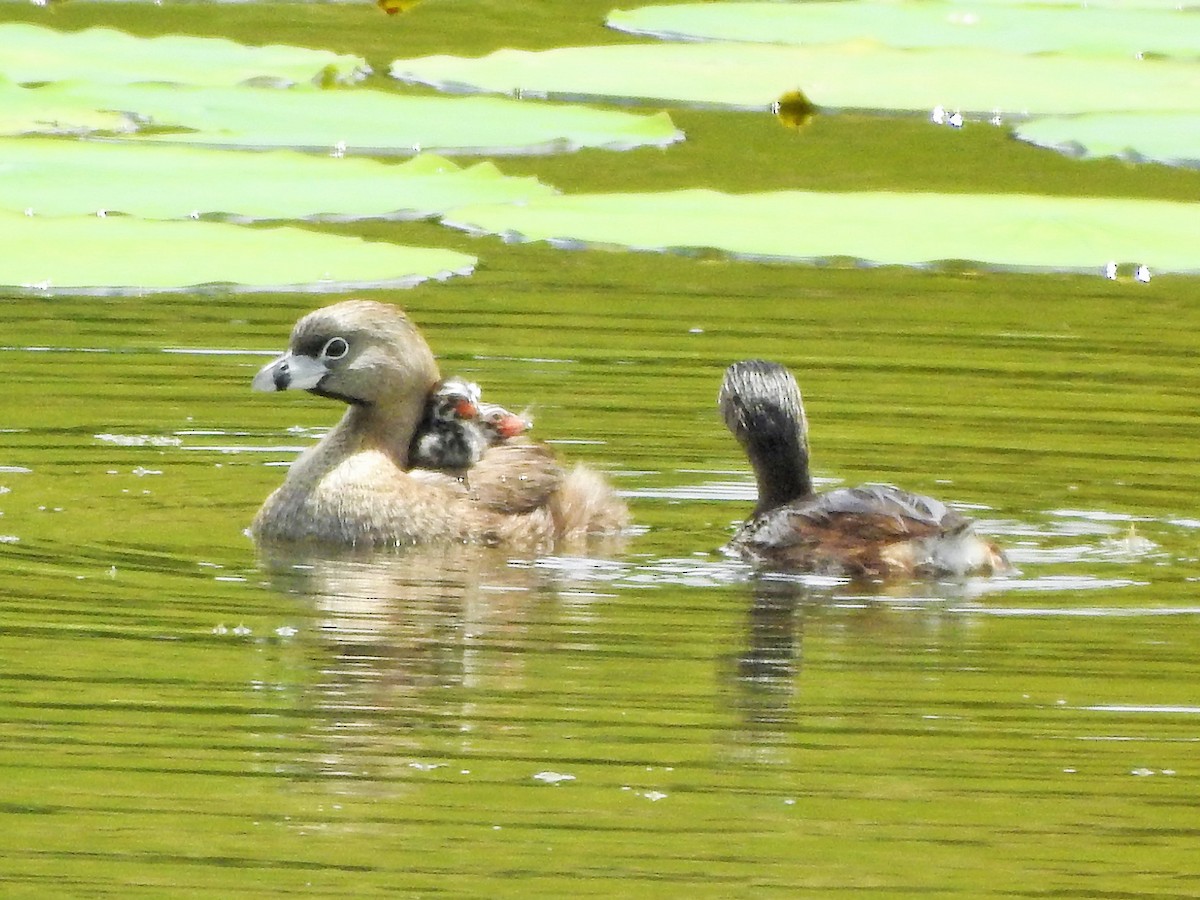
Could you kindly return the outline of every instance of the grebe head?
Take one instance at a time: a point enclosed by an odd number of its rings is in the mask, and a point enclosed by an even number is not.
[[[287,352],[261,369],[252,382],[253,389],[263,391],[302,390],[355,405],[371,405],[400,397],[424,395],[438,379],[437,367],[429,347],[406,315],[396,307],[374,301],[350,300],[317,310],[301,318],[293,328]]]
[[[436,386],[429,399],[428,416],[433,421],[448,422],[469,421],[479,419],[481,415],[479,399],[481,393],[478,384],[451,377],[444,380]]]
[[[806,419],[798,386],[792,374],[782,365],[762,360],[747,360],[735,363],[727,369],[718,396],[718,405],[727,426],[743,447],[755,471],[758,484],[759,503],[757,513],[814,493],[809,468]]]

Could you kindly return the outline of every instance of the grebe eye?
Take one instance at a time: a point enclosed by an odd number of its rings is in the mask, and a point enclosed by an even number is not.
[[[333,337],[327,341],[321,351],[321,357],[330,360],[335,360],[343,358],[348,353],[349,347],[348,342],[344,339],[340,337]]]

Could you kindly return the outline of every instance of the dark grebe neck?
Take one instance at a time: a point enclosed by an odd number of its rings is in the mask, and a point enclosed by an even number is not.
[[[807,447],[802,435],[793,432],[749,441],[743,444],[754,469],[757,483],[758,499],[754,514],[758,514],[813,494],[813,484],[809,473]]]
[[[756,515],[814,493],[809,467],[806,420],[799,390],[793,377],[783,366],[760,360],[750,360],[730,365],[723,381],[718,401],[727,426],[743,446],[756,475],[758,498]]]

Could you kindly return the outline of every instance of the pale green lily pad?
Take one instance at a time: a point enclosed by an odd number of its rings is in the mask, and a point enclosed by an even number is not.
[[[371,71],[363,58],[325,51],[278,45],[251,47],[223,39],[170,35],[144,39],[104,27],[75,32],[63,32],[28,24],[0,24],[0,76],[19,84],[84,79],[93,82],[127,83],[148,81],[217,85],[268,82],[276,85],[347,83],[358,81]]]
[[[1185,11],[1200,8],[1200,4],[1195,0],[950,0],[963,5],[1009,6],[1030,7],[1075,7],[1115,9],[1149,9],[1171,11]]]
[[[1106,114],[1040,119],[1022,124],[1014,130],[1018,139],[1073,155],[1091,157],[1117,157],[1136,162],[1149,161],[1178,166],[1200,167],[1200,113],[1186,113]]]
[[[134,293],[192,290],[206,285],[241,291],[323,291],[373,287],[408,286],[425,280],[471,273],[475,258],[448,250],[415,248],[316,233],[293,228],[255,229],[237,225],[199,221],[165,222],[114,216],[59,218],[20,215],[0,211],[0,286],[49,293]]]
[[[245,87],[188,87],[165,85],[104,85],[60,83],[31,88],[0,84],[0,110],[8,107],[8,96],[19,95],[12,108],[26,112],[0,115],[14,133],[77,132],[99,110],[121,110],[125,130],[117,134],[143,141],[257,149],[286,148],[355,153],[411,155],[426,150],[448,153],[534,153],[569,152],[586,146],[619,150],[648,145],[663,146],[684,138],[666,114],[649,115],[483,97],[456,98],[403,95],[362,89],[316,91]]]
[[[1019,56],[980,50],[903,51],[861,43],[829,46],[797,47],[735,43],[644,44],[565,48],[543,51],[501,50],[479,59],[439,56],[393,61],[389,72],[401,81],[430,85],[446,91],[480,91],[580,99],[599,98],[754,109],[769,108],[782,94],[799,89],[820,107],[877,110],[926,111],[938,105],[976,114],[1055,114],[1099,111],[1200,109],[1200,65],[1160,60]]]
[[[59,134],[87,134],[94,133],[115,134],[132,130],[137,126],[128,116],[116,110],[66,104],[55,96],[59,88],[26,89],[0,76],[0,135],[35,133],[52,135]]]
[[[776,2],[700,3],[612,11],[607,20],[608,26],[625,32],[674,40],[720,40],[799,45],[832,44],[864,39],[896,48],[972,47],[1020,54],[1062,52],[1130,57],[1148,53],[1194,59],[1200,54],[1200,16],[1175,11],[1070,7],[1021,8],[1000,6],[976,7],[946,2],[880,2],[876,0],[844,0],[840,2],[780,3]]]
[[[228,215],[243,219],[295,219],[422,218],[467,203],[506,203],[554,194],[554,189],[531,178],[507,178],[492,163],[481,163],[466,169],[435,155],[423,155],[399,164],[278,151],[256,153],[163,146],[132,146],[120,143],[42,139],[0,139],[0,209],[54,216],[87,214],[104,210],[151,218],[186,218],[209,214]]]
[[[1107,261],[1148,265],[1152,271],[1200,272],[1200,203],[1008,195],[780,192],[736,196],[702,189],[661,193],[558,196],[511,207],[477,206],[451,211],[443,221],[456,228],[566,246],[603,246],[647,250],[717,249],[744,258],[807,261],[847,258],[871,263],[919,266],[951,260],[1016,270],[1100,271]]]

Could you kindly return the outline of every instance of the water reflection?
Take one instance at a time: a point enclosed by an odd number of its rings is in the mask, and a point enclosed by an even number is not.
[[[795,743],[795,736],[832,711],[817,703],[803,703],[806,626],[812,623],[823,641],[836,634],[857,656],[880,642],[905,655],[920,649],[940,649],[945,634],[958,635],[961,625],[978,606],[968,599],[974,583],[985,579],[928,583],[853,584],[842,580],[760,573],[748,582],[749,594],[738,652],[723,663],[724,692],[738,722],[731,737],[737,759],[759,763],[785,763],[785,756],[772,750]],[[816,693],[820,696],[829,694],[829,685],[823,685]]]
[[[590,802],[633,784],[666,796],[690,776],[721,784],[761,771],[800,772],[838,760],[839,748],[881,736],[902,742],[987,728],[993,702],[976,673],[987,668],[1010,680],[1009,706],[1030,690],[1024,665],[1008,661],[1012,648],[996,634],[1032,617],[1063,623],[1089,618],[1099,623],[1127,614],[1143,623],[1166,614],[1194,616],[1195,609],[1153,608],[1121,598],[1138,584],[1128,577],[1148,560],[1100,578],[1103,553],[1082,551],[1052,562],[1029,557],[1026,572],[1012,577],[874,584],[804,575],[764,572],[714,552],[675,557],[638,553],[653,532],[624,547],[597,548],[595,554],[526,555],[478,546],[420,547],[400,553],[333,553],[263,547],[260,563],[272,590],[294,598],[310,618],[298,639],[308,645],[308,669],[289,695],[302,710],[316,749],[299,762],[301,772],[324,792],[373,800],[441,789],[490,791],[498,784],[547,783],[544,773],[572,776],[553,782],[554,789],[586,792]],[[1074,527],[1061,534],[1057,517],[1040,525],[1012,524],[1028,543],[1080,542]],[[1097,541],[1123,540],[1121,527],[1103,523],[1088,535]],[[869,771],[874,757],[866,750],[854,765]],[[1023,600],[1032,590],[1040,598],[1037,608]],[[1042,702],[1038,717],[1061,708]],[[1081,589],[1096,599],[1082,606]]]
[[[299,598],[312,611],[320,661],[309,703],[318,717],[326,748],[314,774],[375,781],[408,770],[440,765],[429,760],[466,755],[474,733],[495,712],[487,712],[486,699],[525,686],[526,648],[543,638],[530,633],[556,615],[558,599],[566,595],[577,601],[593,592],[557,567],[538,566],[533,559],[512,557],[504,550],[473,545],[415,547],[400,553],[320,553],[311,550],[261,547],[261,562],[273,589]]]
[[[762,579],[755,584],[752,601],[747,612],[745,645],[732,667],[736,689],[733,695],[733,704],[740,714],[744,731],[743,740],[758,743],[777,743],[783,740],[785,732],[794,722],[793,700],[797,692],[803,657],[804,602],[811,598],[810,589],[796,583],[773,579]]]

